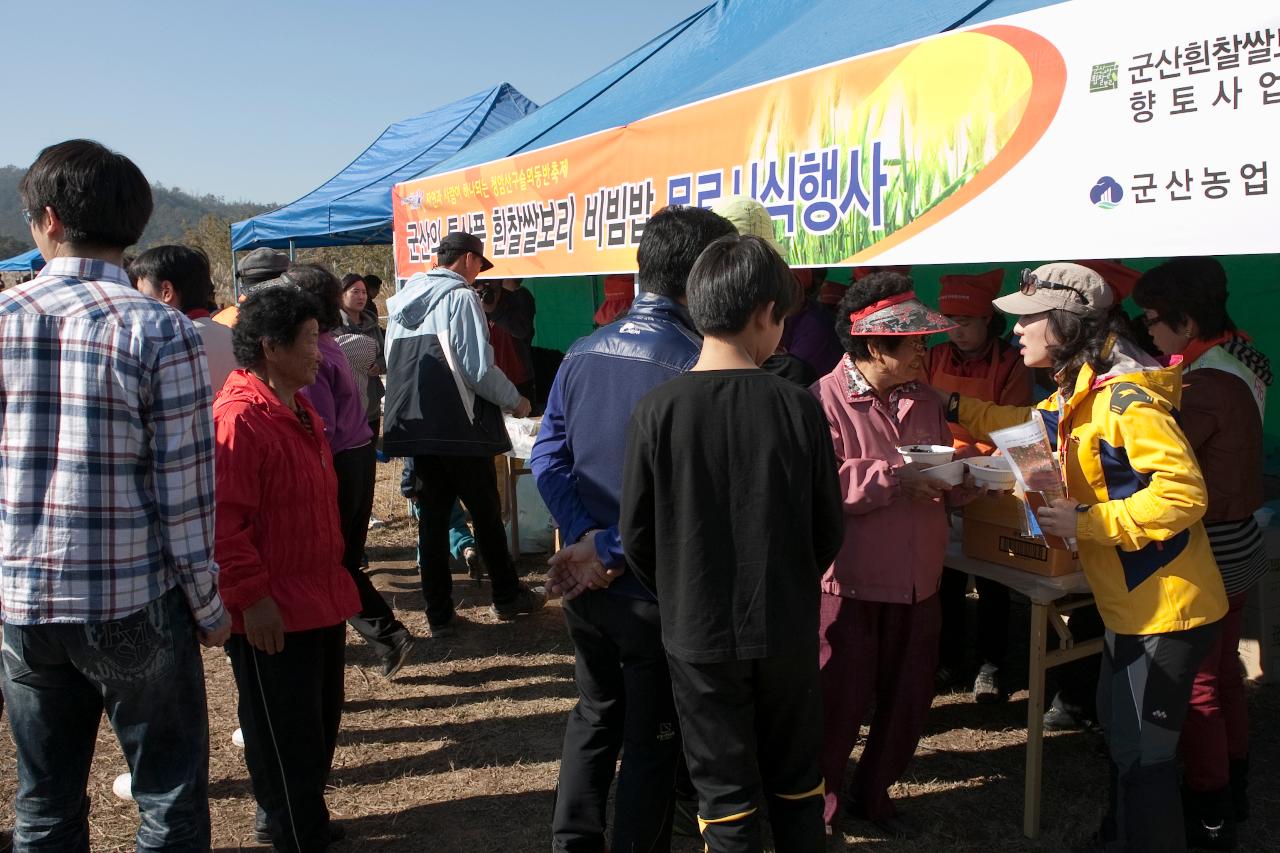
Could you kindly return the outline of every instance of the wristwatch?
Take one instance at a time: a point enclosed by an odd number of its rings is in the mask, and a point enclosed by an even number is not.
[[[947,401],[945,417],[948,422],[953,423],[958,423],[958,412],[961,396],[958,392],[952,392]]]

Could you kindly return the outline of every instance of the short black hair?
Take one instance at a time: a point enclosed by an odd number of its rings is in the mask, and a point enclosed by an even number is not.
[[[146,279],[157,285],[168,280],[177,292],[180,310],[185,311],[206,306],[213,301],[214,291],[208,256],[200,249],[181,245],[162,245],[143,252],[129,266],[129,273],[136,279]]]
[[[341,280],[341,291],[344,292],[354,285],[357,282],[364,282],[364,277],[359,274],[353,273],[346,273]]]
[[[317,318],[322,332],[329,331],[342,325],[341,312],[341,302],[342,288],[340,282],[330,270],[322,265],[313,263],[296,263],[290,265],[283,277],[286,283],[297,286],[312,296],[316,301],[319,311]]]
[[[66,241],[76,246],[106,249],[123,249],[139,241],[152,212],[153,204],[151,189],[144,175],[130,159],[92,140],[74,139],[44,148],[21,180],[19,190],[23,206],[36,222],[43,224],[46,208],[52,208],[62,222]]]
[[[383,282],[381,278],[374,274],[366,274],[363,277],[370,302],[377,296],[380,291]]]
[[[456,263],[462,257],[470,252],[470,250],[461,248],[449,248],[441,250],[437,254],[437,265],[441,267],[449,267]]]
[[[717,238],[738,233],[733,224],[712,211],[697,207],[669,206],[657,212],[646,224],[637,252],[639,288],[643,291],[675,299],[684,297],[690,272],[702,251]]]
[[[1144,309],[1155,311],[1164,323],[1180,328],[1189,318],[1196,322],[1201,340],[1211,340],[1238,329],[1226,309],[1228,294],[1227,278],[1223,266],[1213,257],[1177,257],[1156,266],[1141,276],[1135,286],[1132,295],[1135,302]]]
[[[743,330],[757,309],[773,302],[772,319],[780,322],[802,298],[796,277],[775,250],[763,239],[753,236],[740,236],[736,234],[717,238],[700,254],[688,277],[687,292],[689,310],[696,327],[704,335],[712,336],[733,334]]]
[[[259,289],[252,293],[239,305],[236,322],[232,329],[233,354],[238,364],[245,368],[251,368],[260,364],[265,357],[262,346],[264,339],[282,347],[295,343],[303,324],[310,319],[320,320],[320,306],[312,296],[295,285],[277,285]]]
[[[872,357],[869,344],[874,343],[877,349],[884,352],[893,352],[908,336],[893,335],[877,336],[855,336],[850,333],[851,324],[850,315],[878,301],[910,291],[915,287],[910,277],[898,272],[885,271],[872,273],[851,283],[837,305],[835,326],[837,334],[846,353],[856,361],[866,361]]]

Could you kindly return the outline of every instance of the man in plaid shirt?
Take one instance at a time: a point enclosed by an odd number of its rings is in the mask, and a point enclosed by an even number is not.
[[[210,385],[201,340],[189,319],[134,290],[121,266],[124,248],[138,241],[152,210],[147,180],[132,162],[92,141],[74,140],[44,149],[21,182],[20,193],[33,238],[48,262],[39,278],[0,294],[0,604],[3,610],[3,687],[19,763],[14,851],[89,850],[87,781],[99,719],[105,709],[131,768],[133,796],[141,811],[137,850],[208,851],[210,843],[208,800],[208,728],[200,642],[212,647],[226,641],[230,622],[218,594],[212,551],[214,506]]]

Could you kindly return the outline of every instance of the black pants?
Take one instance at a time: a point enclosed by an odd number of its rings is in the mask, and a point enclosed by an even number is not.
[[[979,597],[977,613],[976,650],[979,664],[990,664],[998,668],[1004,665],[1008,649],[1010,606],[1010,595],[1008,587],[985,578],[977,577],[975,582]],[[965,597],[968,577],[966,573],[946,568],[943,572],[939,592],[941,609],[940,664],[948,669],[959,670],[965,668],[967,644]]]
[[[367,538],[376,478],[376,459],[373,444],[362,446],[334,454],[334,469],[338,486],[338,509],[344,544],[343,563],[353,580],[360,596],[361,611],[348,621],[380,657],[390,654],[394,648],[393,638],[407,631],[362,568],[362,558]]]
[[[419,567],[428,622],[432,626],[442,626],[453,618],[452,578],[449,567],[449,528],[455,499],[461,498],[471,515],[477,547],[489,573],[494,603],[504,604],[518,595],[519,583],[507,546],[494,465],[492,457],[431,455],[414,457],[414,472],[421,485],[419,504]]]
[[[285,634],[283,651],[270,656],[253,648],[242,634],[233,634],[227,646],[239,695],[238,714],[245,741],[245,759],[250,775],[255,798],[266,816],[275,849],[287,853],[307,853],[324,850],[329,844],[329,816],[324,797],[341,719],[345,641],[345,624]]]
[[[699,799],[699,824],[709,853],[759,853],[763,848],[759,809],[767,801],[776,853],[820,853],[825,847],[824,787],[818,761],[823,731],[817,648],[810,652],[752,660],[696,664],[669,658],[675,700],[689,768]]]
[[[604,850],[606,804],[620,749],[622,754],[615,797],[615,817],[609,849],[617,853],[663,853],[669,849],[679,739],[666,656],[662,644],[657,604],[596,590],[563,604],[567,629],[575,648],[575,677],[580,699],[567,720],[553,821],[553,850],[557,853],[600,853]]]
[[[1097,695],[1098,717],[1106,735],[1111,759],[1111,800],[1101,833],[1103,840],[1131,853],[1179,853],[1186,848],[1176,757],[1182,726],[1188,712],[1193,682],[1200,666],[1220,633],[1221,621],[1187,630],[1151,635],[1119,635],[1106,630]]]

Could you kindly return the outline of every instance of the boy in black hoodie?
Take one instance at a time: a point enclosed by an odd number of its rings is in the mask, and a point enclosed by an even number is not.
[[[760,808],[766,797],[777,852],[823,850],[822,783],[817,763],[821,729],[818,659],[818,580],[842,544],[843,524],[836,465],[825,417],[806,390],[758,368],[776,349],[786,315],[801,297],[789,268],[767,243],[756,237],[726,236],[709,245],[695,264],[688,281],[688,308],[705,341],[694,369],[656,388],[637,404],[631,420],[620,525],[629,568],[656,594],[688,765],[699,796],[700,826],[709,851],[761,851]]]

